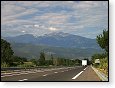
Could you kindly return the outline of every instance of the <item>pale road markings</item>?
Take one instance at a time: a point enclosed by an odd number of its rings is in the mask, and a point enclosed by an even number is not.
[[[75,79],[85,71],[81,71],[81,72],[77,74],[77,75],[72,78],[73,79]]]
[[[29,71],[25,71],[15,70],[15,72],[9,73],[2,73],[4,74],[0,76],[2,77],[13,76],[18,75],[27,74],[40,72],[45,72],[45,69],[44,71],[38,70],[37,70],[33,72],[31,71],[33,70]],[[67,68],[66,69],[68,70],[64,70],[67,71],[72,70],[72,68],[71,69]],[[66,68],[58,68],[60,69],[64,69]],[[56,69],[54,69],[49,70],[52,71]],[[55,72],[53,73],[57,73],[59,72]],[[74,69],[76,68],[73,68],[73,70]],[[64,71],[60,71],[63,72],[64,72]],[[18,72],[17,73],[17,71],[18,71]]]
[[[20,81],[25,81],[23,80],[17,80]]]
[[[2,76],[0,77],[12,76],[14,75],[4,75],[6,76]]]
[[[25,80],[29,80],[27,79],[22,79]]]
[[[86,67],[84,70],[86,70],[88,68]]]
[[[57,73],[59,72],[55,72],[53,73]]]
[[[13,74],[16,75],[22,75],[20,74]]]
[[[42,76],[47,76],[49,74],[46,74]]]
[[[17,80],[20,81],[25,81],[29,79],[23,79],[21,80]]]
[[[4,77],[6,76],[2,76],[0,77]]]

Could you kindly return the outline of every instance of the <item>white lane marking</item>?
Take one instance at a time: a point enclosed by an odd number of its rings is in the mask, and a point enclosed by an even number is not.
[[[49,74],[46,74],[42,76],[47,76]]]
[[[23,80],[17,80],[20,81],[25,81]]]
[[[4,75],[6,76],[2,76],[0,77],[12,76],[14,75]]]
[[[13,74],[14,76],[17,75],[22,75],[20,74]]]
[[[72,78],[72,79],[76,79],[80,74],[84,72],[85,71],[81,71],[81,72],[77,74],[77,75]]]
[[[29,79],[23,79],[21,80],[17,80],[20,81],[25,81]]]
[[[86,70],[87,66],[86,68],[83,70]]]
[[[19,73],[22,74],[30,74],[28,73]]]
[[[28,71],[21,71],[23,72],[19,72],[7,73],[1,75],[4,75],[0,77],[3,77],[12,76],[24,74],[34,73],[41,72],[45,72],[43,71],[38,71],[34,72]],[[13,73],[14,73],[14,74],[13,75]]]
[[[36,72],[27,72],[30,73],[38,73]]]
[[[23,79],[21,80],[17,80],[20,81],[25,81],[29,79]]]
[[[27,79],[22,79],[25,80],[29,80]]]
[[[4,77],[6,76],[2,76],[0,77]]]
[[[53,73],[57,73],[59,72],[55,72]]]

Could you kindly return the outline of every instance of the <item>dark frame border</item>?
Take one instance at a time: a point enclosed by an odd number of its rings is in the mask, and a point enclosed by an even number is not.
[[[21,81],[24,82],[109,82],[110,79],[109,75],[110,77],[109,70],[109,46],[108,47],[108,81]],[[109,0],[62,0],[62,1],[103,1],[107,1],[108,3],[108,38],[109,40]],[[0,82],[20,82],[18,81],[2,81],[0,76]],[[3,1],[17,1],[15,0],[0,0]],[[38,0],[27,0],[30,1],[40,1]],[[27,1],[25,0],[17,0],[20,1]],[[108,45],[109,45],[109,41],[108,40]],[[46,0],[41,0],[44,1]],[[59,0],[56,1],[61,1]],[[56,0],[52,0],[54,1]],[[1,33],[1,29],[0,31]],[[0,73],[1,75],[1,71]],[[51,0],[49,0],[49,1],[50,1]],[[1,2],[0,1],[0,3],[1,3]],[[0,11],[0,13],[1,13],[1,12]],[[0,66],[1,67],[1,64]],[[2,68],[0,68],[0,69],[1,69]]]

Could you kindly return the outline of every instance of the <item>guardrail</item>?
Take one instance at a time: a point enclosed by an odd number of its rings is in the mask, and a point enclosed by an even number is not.
[[[7,67],[1,68],[1,71],[15,71],[18,70],[16,71],[21,70],[26,70],[24,71],[31,70],[40,70],[53,68],[64,68],[66,66],[41,66],[37,67],[22,67],[24,68],[20,67]]]

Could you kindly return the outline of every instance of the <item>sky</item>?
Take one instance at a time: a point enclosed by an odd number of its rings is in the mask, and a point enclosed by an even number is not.
[[[1,35],[5,37],[8,36],[16,36],[26,34],[31,34],[35,36],[42,36],[45,34],[49,34],[55,32],[61,32],[68,33],[76,35],[78,35],[89,38],[96,38],[97,35],[101,34],[103,30],[108,28],[108,2],[106,1],[2,1],[1,4]]]

